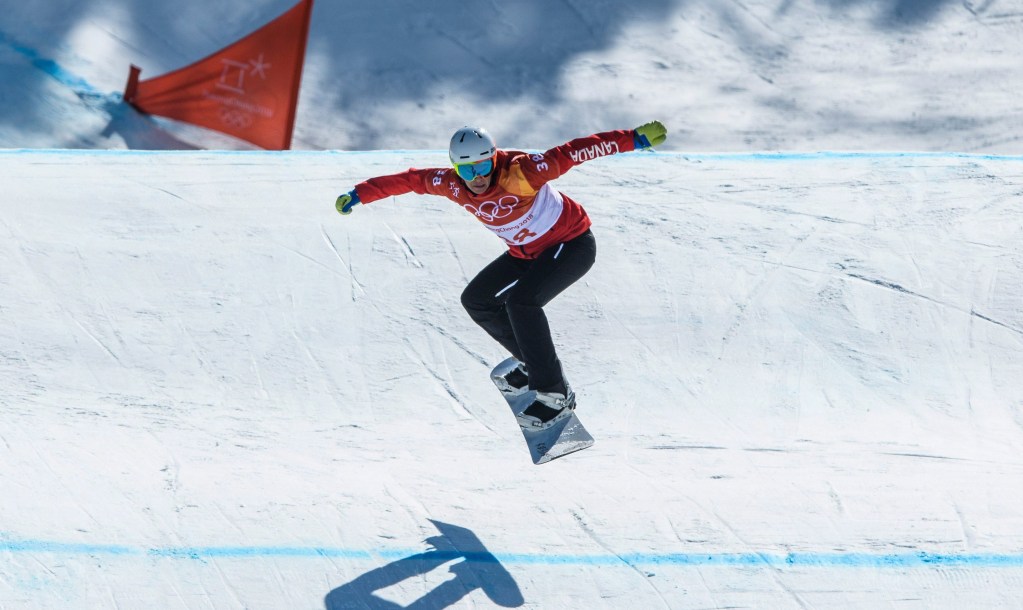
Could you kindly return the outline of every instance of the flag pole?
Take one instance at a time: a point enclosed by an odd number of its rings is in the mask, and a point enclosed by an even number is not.
[[[124,101],[134,106],[134,103],[137,92],[141,70],[141,68],[131,63],[130,72],[123,96]]]

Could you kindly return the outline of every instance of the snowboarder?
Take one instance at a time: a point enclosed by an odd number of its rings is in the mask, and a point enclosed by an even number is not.
[[[609,131],[575,139],[540,154],[498,149],[493,138],[484,128],[464,127],[453,134],[449,147],[450,168],[412,169],[399,173],[367,179],[336,199],[337,212],[348,216],[358,204],[366,204],[386,197],[410,193],[440,195],[459,204],[507,243],[508,249],[471,280],[460,298],[470,317],[524,365],[512,370],[500,384],[507,395],[535,391],[535,399],[519,416],[519,424],[527,428],[544,428],[568,415],[575,406],[575,396],[563,373],[543,307],[587,272],[595,261],[596,246],[588,215],[581,205],[548,185],[576,165],[604,156],[654,146],[666,140],[666,128],[655,120],[632,130]]]

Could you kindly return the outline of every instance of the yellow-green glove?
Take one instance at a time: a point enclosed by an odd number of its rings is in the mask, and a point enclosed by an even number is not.
[[[635,149],[643,149],[658,145],[662,143],[666,140],[666,129],[662,123],[658,121],[653,121],[636,128],[635,127],[634,134]]]
[[[336,201],[335,207],[338,212],[343,215],[347,215],[351,213],[355,206],[361,202],[358,194],[354,188],[352,190],[339,196]]]

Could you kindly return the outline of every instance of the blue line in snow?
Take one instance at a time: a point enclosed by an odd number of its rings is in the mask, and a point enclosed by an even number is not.
[[[134,547],[106,544],[93,544],[71,543],[37,540],[24,540],[20,541],[0,540],[0,552],[25,553],[44,553],[64,555],[132,555],[139,554]]]
[[[357,560],[382,559],[391,561],[418,558],[440,559],[445,561],[464,560],[469,562],[529,565],[642,566],[713,567],[895,568],[957,567],[976,568],[1023,568],[1023,554],[973,553],[938,553],[924,552],[880,554],[852,552],[738,553],[629,553],[620,555],[489,553],[468,553],[407,549],[382,549],[364,550],[322,547],[280,546],[215,546],[147,548],[122,545],[73,543],[39,540],[0,540],[0,553],[21,554],[50,554],[64,556],[147,556],[155,558],[198,560],[220,559],[319,558],[333,558]]]
[[[69,72],[54,60],[44,57],[35,49],[21,44],[0,30],[0,44],[9,48],[25,58],[36,68],[44,72],[62,84],[72,89],[77,93],[88,95],[102,95],[95,88],[84,79]]]
[[[1008,155],[956,152],[896,151],[816,151],[814,152],[781,152],[721,153],[676,153],[687,159],[702,161],[720,160],[725,161],[792,161],[815,160],[856,159],[941,159],[991,160],[1006,161],[1023,161],[1023,155]]]
[[[874,160],[921,159],[1012,162],[1023,162],[1023,155],[1007,155],[958,152],[834,151],[799,152],[749,152],[699,153],[670,151],[666,152],[639,152],[630,154],[650,155],[656,158],[676,159],[682,162],[730,161],[749,162],[778,162],[840,160]],[[440,164],[446,159],[446,151],[426,150],[381,150],[367,151],[311,150],[268,151],[256,150],[149,150],[108,149],[0,149],[0,155],[64,154],[69,155],[114,155],[237,156],[382,156],[398,154],[409,155],[436,155]],[[612,156],[601,158],[601,162],[614,162],[629,159],[629,153],[624,156]]]

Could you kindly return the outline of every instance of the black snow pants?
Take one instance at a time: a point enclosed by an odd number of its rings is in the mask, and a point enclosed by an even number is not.
[[[569,241],[544,250],[535,260],[518,259],[505,252],[482,270],[466,287],[460,300],[472,319],[516,358],[525,364],[528,371],[530,390],[566,392],[566,382],[553,342],[549,325],[543,307],[555,297],[583,276],[594,264],[596,253],[595,239],[591,230]]]

